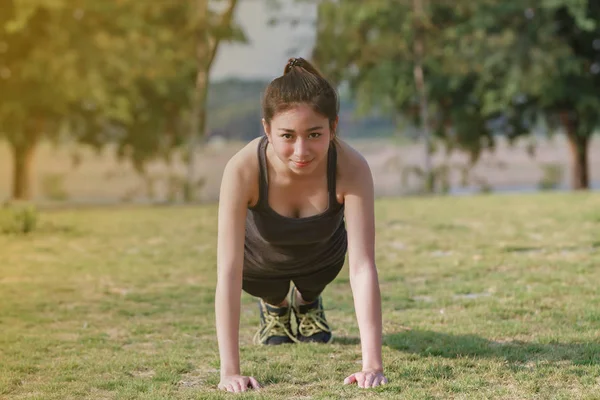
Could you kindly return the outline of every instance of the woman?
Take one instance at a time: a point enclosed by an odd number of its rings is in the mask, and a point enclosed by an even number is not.
[[[374,198],[372,177],[368,164],[360,154],[336,136],[339,104],[336,91],[308,61],[295,57],[284,67],[284,74],[269,84],[263,98],[263,126],[266,135],[251,142],[231,158],[225,169],[220,192],[217,254],[218,278],[215,301],[217,334],[221,364],[220,389],[237,392],[260,387],[256,379],[241,374],[239,356],[240,295],[242,290],[259,298],[260,326],[254,342],[267,345],[303,342],[329,343],[333,337],[324,313],[321,292],[340,272],[348,249],[350,280],[360,333],[363,360],[362,370],[346,378],[344,384],[356,383],[361,387],[374,387],[388,382],[383,373],[381,354],[382,331],[380,291],[374,257]],[[293,332],[290,321],[292,312],[296,318],[297,332]],[[294,284],[289,299],[290,283]]]

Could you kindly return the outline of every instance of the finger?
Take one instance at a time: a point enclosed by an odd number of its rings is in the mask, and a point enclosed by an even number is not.
[[[357,379],[358,386],[361,388],[364,388],[365,380],[366,377],[365,376],[363,373],[359,373],[361,374],[358,374]]]
[[[372,387],[373,382],[376,376],[370,373],[366,375],[364,385],[365,388],[369,388]]]
[[[345,378],[344,383],[345,385],[350,384],[357,382],[357,380],[355,374],[353,374]]]
[[[371,387],[374,388],[382,384],[382,377],[380,376],[376,376],[373,380]]]
[[[379,385],[383,385],[387,383],[387,379],[384,375],[380,375],[379,378]]]
[[[243,383],[239,381],[235,381],[233,385],[234,385],[234,391],[237,393],[242,391]]]
[[[249,381],[246,377],[245,379],[240,380],[239,384],[240,390],[240,392],[244,392],[248,390],[248,387]]]
[[[253,389],[260,389],[261,387],[257,380],[253,377],[249,377],[249,381],[250,385]]]

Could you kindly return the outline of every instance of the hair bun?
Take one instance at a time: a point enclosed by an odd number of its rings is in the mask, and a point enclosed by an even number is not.
[[[291,67],[296,67],[294,66],[302,67],[303,61],[301,58],[290,58],[288,62],[288,66]]]

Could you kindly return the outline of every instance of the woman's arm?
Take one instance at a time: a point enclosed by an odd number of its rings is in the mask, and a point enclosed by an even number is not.
[[[374,387],[388,382],[383,373],[383,368],[381,352],[382,342],[382,320],[380,291],[374,253],[375,241],[374,202],[374,192],[372,175],[366,160],[357,154],[357,158],[353,164],[353,172],[344,197],[346,225],[348,234],[348,244],[350,280],[360,334],[363,359],[363,370],[346,378],[345,383],[357,383],[361,387]]]
[[[238,158],[234,157],[226,166],[222,180],[219,203],[218,223],[217,270],[217,285],[215,297],[216,329],[220,355],[221,377],[220,388],[229,391],[237,392],[246,390],[248,385],[257,388],[258,384],[254,378],[242,376],[240,370],[239,345],[240,300],[241,298],[245,223],[248,201],[247,180],[239,164]]]

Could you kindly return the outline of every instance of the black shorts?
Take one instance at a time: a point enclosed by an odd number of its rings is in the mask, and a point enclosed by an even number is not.
[[[304,301],[311,302],[318,298],[328,284],[332,282],[337,276],[345,263],[340,264],[324,268],[314,272],[309,275],[291,278],[271,278],[267,275],[260,278],[255,276],[249,277],[244,275],[242,287],[245,292],[253,296],[260,298],[269,304],[274,305],[280,304],[286,297],[290,289],[290,283],[292,282],[301,294]]]

